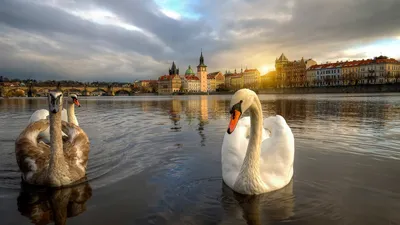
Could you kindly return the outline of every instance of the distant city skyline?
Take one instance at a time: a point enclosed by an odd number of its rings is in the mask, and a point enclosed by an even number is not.
[[[138,79],[156,79],[167,72],[173,60],[182,72],[190,65],[195,68],[202,48],[208,72],[232,70],[242,67],[256,68],[263,74],[269,70],[274,70],[275,59],[283,53],[291,60],[313,59],[320,63],[328,61],[363,59],[383,55],[400,60],[400,18],[398,14],[400,2],[395,0],[335,1],[306,0],[301,2],[292,0],[283,1],[279,0],[249,0],[228,1],[194,0],[179,1],[175,0],[118,1],[114,2],[101,0],[63,1],[59,0],[2,0],[0,12],[0,75],[12,78],[46,80],[112,81],[131,82]]]

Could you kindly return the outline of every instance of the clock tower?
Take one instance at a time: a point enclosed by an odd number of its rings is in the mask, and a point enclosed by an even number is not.
[[[201,51],[200,61],[198,66],[197,67],[197,76],[200,80],[200,91],[203,92],[207,92],[207,67],[204,63],[204,58]]]

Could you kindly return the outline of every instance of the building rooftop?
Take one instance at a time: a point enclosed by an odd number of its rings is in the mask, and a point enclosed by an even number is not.
[[[219,71],[215,72],[214,72],[207,74],[207,79],[215,79],[215,77],[221,72]]]
[[[258,69],[245,69],[244,73],[245,71],[245,73],[248,72],[259,72]]]
[[[197,76],[193,75],[185,75],[184,79],[185,78],[187,80],[199,80],[199,78]]]
[[[389,58],[385,56],[378,56],[380,57],[376,57],[373,59],[369,59],[355,60],[342,62],[337,61],[336,63],[331,63],[319,64],[311,66],[308,70],[328,69],[331,68],[351,67],[364,65],[375,64],[389,63],[400,64],[400,62],[399,61],[394,59],[395,58]]]
[[[160,81],[165,80],[170,80],[174,78],[176,76],[180,77],[178,76],[180,75],[162,75],[164,76],[160,76],[158,80]]]

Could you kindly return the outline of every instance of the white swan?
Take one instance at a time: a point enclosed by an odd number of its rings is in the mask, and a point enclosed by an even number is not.
[[[65,109],[62,110],[62,120],[68,122],[70,122],[78,126],[79,126],[79,124],[75,114],[75,105],[79,106],[80,108],[80,104],[78,98],[76,94],[71,94],[67,100],[67,110]],[[49,111],[46,109],[42,109],[35,111],[31,116],[27,124],[44,119],[49,119]],[[38,138],[42,141],[46,143],[50,143],[50,133],[49,128],[39,134]],[[63,133],[63,137],[67,134]]]
[[[224,181],[230,188],[239,193],[248,195],[259,194],[276,190],[284,187],[291,181],[293,174],[294,150],[294,138],[290,128],[283,117],[278,115],[269,117],[264,120],[264,125],[266,129],[263,128],[262,108],[258,97],[255,92],[248,89],[240,89],[232,97],[230,105],[231,111],[231,118],[228,129],[224,136],[221,153],[222,175]],[[245,117],[239,120],[242,114],[248,110],[250,113],[250,117]]]
[[[61,116],[62,106],[62,92],[50,92],[48,98],[50,115],[48,119],[39,120],[29,124],[20,134],[15,143],[15,150],[17,162],[22,174],[23,181],[33,185],[59,186],[65,186],[73,183],[85,177],[90,145],[89,140],[86,134],[79,126],[62,120]],[[50,127],[50,145],[38,141],[38,134]],[[68,137],[63,142],[62,131],[66,133]]]

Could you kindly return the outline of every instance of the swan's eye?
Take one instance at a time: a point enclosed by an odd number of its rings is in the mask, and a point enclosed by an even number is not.
[[[233,106],[232,107],[231,111],[230,109],[230,114],[233,114],[233,116],[235,111],[239,111],[241,114],[242,110],[241,112],[241,107],[242,99],[241,101]]]

